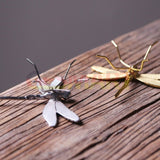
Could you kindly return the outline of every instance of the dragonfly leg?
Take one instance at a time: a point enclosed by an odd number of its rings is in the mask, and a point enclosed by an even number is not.
[[[121,57],[119,48],[117,44],[116,44],[114,40],[111,41],[111,42],[114,46],[116,49],[121,63],[126,67],[128,68],[126,69],[130,68],[130,65],[129,65],[123,61]]]
[[[98,57],[106,59],[107,61],[111,66],[114,70],[117,70],[124,69],[122,70],[126,69],[125,70],[129,68],[127,68],[115,67],[111,61],[105,56],[99,55],[95,55]]]
[[[151,50],[151,49],[154,45],[158,43],[158,41],[155,41],[154,43],[149,46],[143,59],[143,60],[135,65],[136,66],[140,63],[141,63],[140,68],[133,68],[135,67],[131,68],[135,71],[139,71],[137,72],[142,71],[144,63],[144,62],[148,61],[147,57]]]

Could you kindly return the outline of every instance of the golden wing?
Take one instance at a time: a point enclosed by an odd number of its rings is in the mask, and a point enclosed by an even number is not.
[[[160,88],[160,74],[141,74],[140,76],[136,78],[138,80],[144,83],[153,87],[155,87]]]
[[[104,73],[123,73],[115,70],[114,70],[103,67],[97,66],[92,66],[91,69],[97,72]]]
[[[124,73],[110,69],[102,67],[96,66],[92,66],[91,68],[95,71],[102,73],[100,74],[95,74],[97,73],[93,74],[95,73],[91,74],[87,74],[87,77],[90,78],[98,79],[103,80],[115,80],[125,78],[127,74],[125,73]]]
[[[158,80],[159,79],[160,81],[160,74],[140,74],[141,77],[144,77]]]

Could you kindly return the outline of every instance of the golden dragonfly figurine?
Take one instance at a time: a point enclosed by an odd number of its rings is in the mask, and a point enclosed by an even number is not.
[[[119,58],[120,63],[125,66],[124,68],[116,67],[112,64],[112,63],[106,56],[98,55],[96,56],[103,58],[105,58],[109,64],[110,64],[113,69],[114,70],[98,66],[92,66],[91,68],[95,71],[99,72],[99,74],[88,74],[87,77],[90,78],[98,79],[103,80],[114,80],[126,78],[124,84],[118,91],[115,95],[115,97],[118,97],[123,90],[129,85],[129,83],[132,79],[136,79],[148,85],[155,87],[160,88],[160,74],[139,74],[140,71],[142,71],[144,63],[144,62],[148,61],[147,57],[151,49],[158,41],[155,42],[149,46],[145,55],[142,61],[139,62],[132,66],[129,65],[122,60],[121,57],[118,45],[112,39],[112,44],[114,45],[117,50],[117,51]],[[120,72],[117,70],[126,70],[126,72]],[[138,68],[138,65],[140,65],[140,68]]]

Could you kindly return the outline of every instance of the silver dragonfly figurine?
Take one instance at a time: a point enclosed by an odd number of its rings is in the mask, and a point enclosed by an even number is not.
[[[64,77],[55,77],[55,78],[51,83],[49,86],[42,78],[41,78],[37,67],[35,63],[34,63],[29,59],[27,57],[27,61],[33,65],[35,69],[36,73],[38,77],[38,80],[36,80],[37,86],[38,89],[41,94],[34,95],[20,96],[16,97],[12,96],[1,96],[0,99],[22,100],[34,100],[45,99],[49,100],[45,107],[43,111],[43,116],[44,118],[47,122],[49,126],[53,127],[57,125],[57,113],[62,116],[71,121],[76,122],[80,122],[80,118],[72,111],[65,106],[61,101],[61,100],[65,100],[64,101],[68,99],[74,86],[69,90],[67,89],[61,89],[70,69],[71,65],[75,62],[75,60],[70,63]]]

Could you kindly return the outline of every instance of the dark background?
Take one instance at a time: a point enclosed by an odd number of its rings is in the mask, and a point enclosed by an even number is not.
[[[39,66],[41,72],[45,71],[83,52],[96,47],[111,40],[112,39],[122,34],[138,28],[159,18],[160,14],[160,0],[78,0],[11,0],[0,0],[0,55],[1,53],[0,62],[0,71],[1,79],[0,92],[5,90],[25,80],[27,76],[31,71],[31,67],[25,60],[26,56],[30,58]]]

